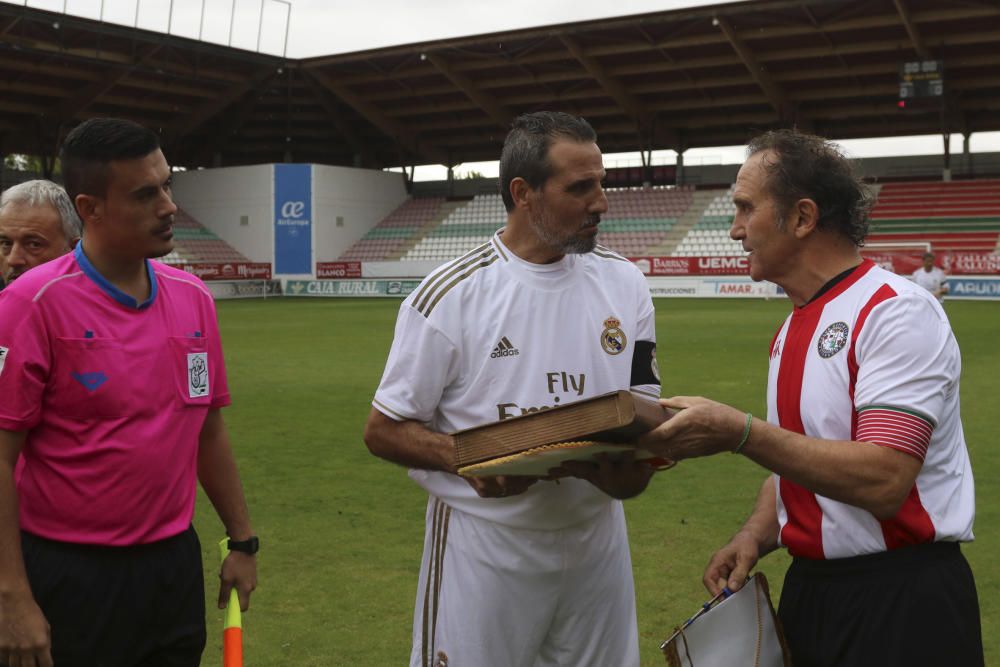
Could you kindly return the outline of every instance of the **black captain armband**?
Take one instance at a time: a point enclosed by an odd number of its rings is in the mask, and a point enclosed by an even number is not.
[[[631,369],[630,386],[654,384],[660,384],[660,380],[656,358],[656,343],[651,341],[639,340],[634,343],[634,348]]]

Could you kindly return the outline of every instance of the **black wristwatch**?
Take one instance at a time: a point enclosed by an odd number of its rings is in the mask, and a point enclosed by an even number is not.
[[[231,551],[237,551],[252,555],[257,553],[259,550],[259,540],[257,536],[251,536],[249,539],[240,541],[229,539],[227,543],[227,548]]]

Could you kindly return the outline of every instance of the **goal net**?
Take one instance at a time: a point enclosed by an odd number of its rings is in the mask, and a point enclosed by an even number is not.
[[[276,291],[275,281],[260,279],[250,279],[234,281],[223,281],[217,280],[205,281],[205,284],[216,299],[263,298],[279,294],[280,290]]]

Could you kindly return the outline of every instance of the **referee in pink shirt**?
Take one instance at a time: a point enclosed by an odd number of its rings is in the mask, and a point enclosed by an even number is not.
[[[192,525],[197,480],[201,483],[229,534],[231,552],[221,567],[220,604],[235,586],[244,610],[255,587],[257,545],[220,408],[230,403],[213,298],[199,279],[153,260],[173,249],[171,173],[154,132],[122,119],[92,119],[75,128],[65,140],[61,156],[65,186],[84,225],[84,238],[73,252],[27,272],[0,294],[0,664],[15,667],[197,667],[206,639],[201,549]],[[12,470],[20,453],[24,467],[15,485]]]

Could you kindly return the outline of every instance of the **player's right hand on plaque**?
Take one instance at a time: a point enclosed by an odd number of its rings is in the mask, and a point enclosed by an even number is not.
[[[644,461],[636,460],[634,451],[626,450],[619,455],[614,456],[604,453],[595,455],[595,462],[581,461],[565,461],[558,467],[550,470],[550,476],[554,478],[571,476],[586,480],[613,498],[624,499],[636,496],[645,489],[656,469]]]
[[[528,488],[541,479],[540,477],[506,475],[508,476],[478,477],[468,477],[464,478],[480,497],[487,498],[500,498],[514,496],[524,493]]]
[[[671,461],[679,461],[691,458],[707,456],[732,450],[741,440],[742,432],[744,443],[748,432],[751,418],[749,414],[732,407],[703,397],[675,396],[660,400],[660,404],[677,411],[670,419],[651,431],[639,437],[637,443],[640,448]]]

